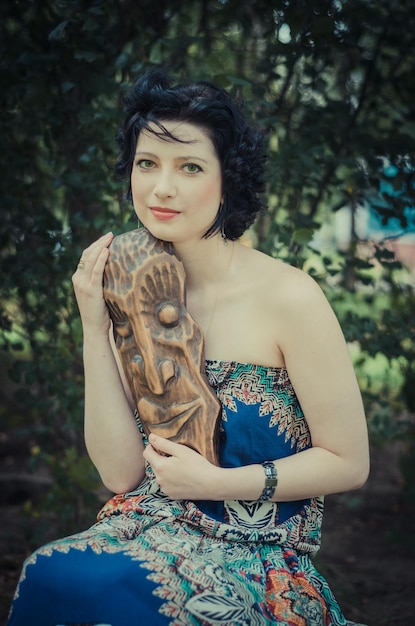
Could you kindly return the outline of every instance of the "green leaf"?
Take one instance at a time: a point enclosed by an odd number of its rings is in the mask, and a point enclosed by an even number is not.
[[[307,245],[311,240],[314,234],[314,229],[306,228],[300,228],[296,230],[295,230],[292,236],[292,242],[302,245]]]
[[[64,20],[50,32],[48,37],[49,41],[59,41],[63,40],[66,36],[66,30],[68,23],[69,25],[69,20]]]

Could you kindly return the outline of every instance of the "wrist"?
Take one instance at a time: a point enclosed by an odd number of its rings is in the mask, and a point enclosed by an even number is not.
[[[224,501],[227,500],[240,500],[253,501],[258,500],[264,488],[264,469],[261,464],[255,464],[233,468],[215,468],[216,472],[212,486],[213,495],[211,499]]]
[[[265,482],[263,490],[258,500],[260,502],[265,502],[270,500],[273,498],[278,482],[278,474],[277,469],[273,461],[266,461],[261,464],[264,470],[265,476]]]
[[[97,343],[100,345],[111,345],[110,336],[110,328],[105,326],[104,326],[100,328],[87,327],[83,327],[83,343],[85,347],[93,347],[97,345]]]
[[[83,354],[84,360],[92,358],[95,360],[96,356],[105,357],[113,354],[113,352],[109,335],[102,332],[91,332],[84,333],[83,340]]]

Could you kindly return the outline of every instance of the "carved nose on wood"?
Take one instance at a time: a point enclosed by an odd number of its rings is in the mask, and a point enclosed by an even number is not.
[[[171,379],[175,377],[175,368],[173,360],[163,360],[160,364],[152,363],[150,367],[147,367],[147,362],[145,365],[145,375],[147,384],[152,393],[156,395],[161,395],[165,393],[167,384]]]
[[[144,359],[141,355],[136,355],[132,360],[132,367],[135,374],[142,379],[149,389],[154,395],[161,395],[166,392],[166,387],[169,381],[176,376],[176,368],[173,360],[167,359],[157,363],[154,358],[154,354],[151,358]]]
[[[166,385],[171,379],[175,377],[176,373],[176,370],[174,362],[172,360],[168,359],[169,360],[164,360],[160,365],[160,369],[161,377],[165,386]]]

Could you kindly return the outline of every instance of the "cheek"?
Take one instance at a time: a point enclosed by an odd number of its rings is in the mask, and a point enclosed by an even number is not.
[[[137,216],[140,219],[142,219],[142,214],[144,207],[146,203],[145,200],[148,193],[145,182],[140,176],[133,173],[130,180],[131,184],[132,203]]]
[[[198,187],[197,195],[200,202],[206,204],[212,204],[217,209],[219,205],[221,198],[221,182],[219,178],[214,180],[208,181],[202,185]]]
[[[130,180],[131,188],[133,196],[138,196],[141,185],[139,184],[138,177],[134,169],[131,174]]]

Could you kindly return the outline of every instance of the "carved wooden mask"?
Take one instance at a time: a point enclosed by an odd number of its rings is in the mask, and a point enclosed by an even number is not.
[[[171,244],[154,238],[145,228],[139,228],[114,238],[104,273],[104,296],[112,320],[116,345],[145,433],[153,432],[171,440],[188,445],[218,466],[218,436],[220,403],[210,386],[205,373],[204,350],[204,338],[200,328],[187,311],[185,301],[185,271]]]

